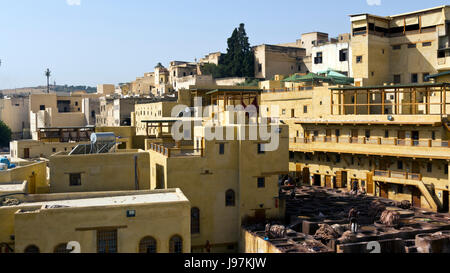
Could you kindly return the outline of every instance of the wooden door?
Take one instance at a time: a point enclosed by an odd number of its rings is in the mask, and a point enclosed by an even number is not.
[[[413,207],[420,208],[421,208],[421,196],[422,196],[421,192],[417,187],[413,187],[412,192],[412,203]]]
[[[30,149],[28,148],[24,148],[24,159],[26,159],[30,158]]]
[[[309,168],[304,168],[303,171],[303,184],[310,185],[310,173]]]
[[[380,186],[380,195],[383,199],[384,198],[388,199],[388,188],[389,190],[388,184],[384,183],[383,182]]]
[[[255,210],[255,221],[258,223],[264,223],[266,219],[266,210],[264,209],[257,209],[259,210]]]
[[[371,173],[367,173],[367,193],[369,194],[373,194],[374,192],[374,191],[373,174]]]
[[[333,188],[332,183],[332,177],[330,176],[325,176],[326,186],[328,188]]]
[[[339,188],[343,188],[342,177],[343,179],[342,175],[342,171],[338,171],[337,173],[336,171],[336,187]]]
[[[301,176],[302,178],[302,171],[303,173],[302,166],[301,164],[296,164],[296,178],[300,179],[298,181],[300,181]]]

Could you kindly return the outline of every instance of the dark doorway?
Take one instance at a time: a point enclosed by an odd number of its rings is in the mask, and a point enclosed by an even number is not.
[[[450,195],[449,191],[443,191],[443,203],[442,212],[444,213],[448,213],[449,211],[449,193]]]
[[[321,186],[321,175],[315,174],[314,177],[314,186]]]
[[[348,182],[347,178],[348,180],[347,175],[348,177],[347,172],[348,171],[342,171],[342,179],[341,184],[342,188],[347,188],[347,180]]]
[[[30,157],[30,149],[28,148],[24,148],[24,159],[29,159]]]
[[[422,195],[420,190],[416,187],[412,187],[412,203],[413,207],[420,208],[421,208],[421,197]]]
[[[418,146],[419,144],[419,131],[412,131],[412,136],[411,134],[412,142],[413,146]]]
[[[389,188],[388,184],[384,183],[381,183],[380,186],[380,195],[383,199],[384,198],[388,199],[389,198],[388,194],[389,190]]]

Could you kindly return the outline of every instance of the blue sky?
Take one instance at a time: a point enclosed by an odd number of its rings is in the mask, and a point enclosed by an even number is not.
[[[226,51],[226,41],[233,29],[242,22],[246,24],[246,29],[252,45],[291,42],[299,38],[301,33],[316,31],[328,32],[332,36],[349,31],[350,25],[348,15],[358,13],[370,13],[378,15],[390,15],[448,4],[448,1],[438,0],[322,0],[318,1],[288,0],[267,1],[263,0],[229,0],[225,1],[209,0],[173,0],[169,1],[141,0],[0,0],[0,58],[2,62],[0,69],[0,89],[42,85],[47,84],[43,72],[48,66],[53,74],[51,81],[61,84],[94,86],[99,83],[116,83],[131,81],[147,72],[151,72],[158,61],[167,66],[171,60],[193,61],[211,52]]]

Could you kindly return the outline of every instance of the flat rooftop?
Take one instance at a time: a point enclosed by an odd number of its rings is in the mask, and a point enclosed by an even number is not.
[[[78,208],[97,207],[118,206],[161,203],[188,202],[187,198],[184,195],[179,189],[170,189],[168,190],[157,190],[153,191],[112,193],[102,193],[95,193],[91,194],[87,193],[82,194],[50,194],[37,196],[37,199],[41,199],[43,200],[36,201],[32,200],[34,196],[27,197],[24,202],[16,206],[17,208],[36,207],[41,207],[44,209],[61,208]],[[92,195],[92,197],[82,197],[83,195],[87,196]]]

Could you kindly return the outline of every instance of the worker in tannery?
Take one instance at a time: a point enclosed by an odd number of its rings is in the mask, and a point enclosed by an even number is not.
[[[349,218],[351,230],[353,233],[357,233],[358,227],[358,214],[359,214],[358,210],[354,207],[352,207],[352,208],[349,212],[348,218]]]

